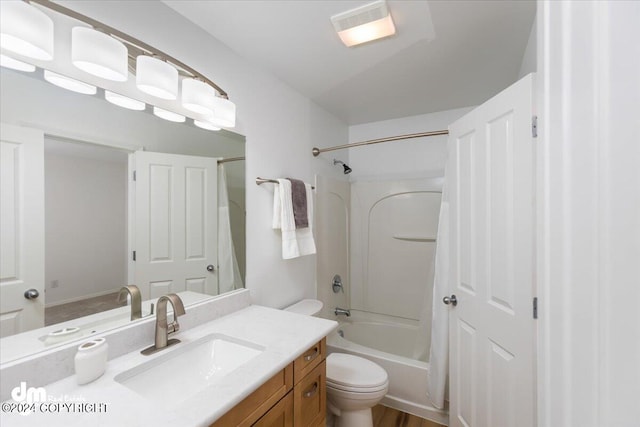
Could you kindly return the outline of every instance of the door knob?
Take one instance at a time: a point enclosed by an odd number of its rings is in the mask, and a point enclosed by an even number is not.
[[[38,290],[34,289],[29,289],[25,291],[24,296],[27,299],[34,299],[38,298],[39,294]]]
[[[453,294],[449,297],[450,296],[445,296],[443,299],[443,303],[447,305],[451,304],[452,305],[455,307],[457,304],[457,299],[455,295]]]
[[[211,272],[215,271],[215,269],[214,265],[210,264],[209,265],[208,264],[206,268],[207,270],[207,271]]]

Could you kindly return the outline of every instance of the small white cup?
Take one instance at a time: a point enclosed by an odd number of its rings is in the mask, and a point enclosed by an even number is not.
[[[75,369],[77,381],[80,385],[89,383],[100,377],[105,372],[108,353],[108,345],[105,338],[95,338],[80,345],[74,359],[75,365]]]

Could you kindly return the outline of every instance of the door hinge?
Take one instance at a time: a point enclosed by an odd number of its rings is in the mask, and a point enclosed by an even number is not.
[[[538,319],[538,299],[539,298],[535,297],[533,299],[533,317],[534,319]]]
[[[136,251],[133,251],[132,254],[132,260],[135,261],[136,261]]]
[[[537,121],[538,123],[538,118],[537,116],[533,116],[532,119],[532,137],[535,138],[538,136],[538,132],[537,125],[538,127]]]
[[[136,172],[134,169],[133,174],[133,181],[136,181]]]

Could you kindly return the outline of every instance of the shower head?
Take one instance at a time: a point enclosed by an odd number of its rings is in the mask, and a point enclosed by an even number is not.
[[[334,159],[333,162],[334,165],[338,164],[342,164],[344,169],[344,174],[348,174],[352,172],[352,170],[348,165],[341,161],[336,159]]]

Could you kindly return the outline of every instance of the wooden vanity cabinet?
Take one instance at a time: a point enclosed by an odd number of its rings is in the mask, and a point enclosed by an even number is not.
[[[326,400],[326,340],[322,339],[281,371],[266,382],[259,388],[211,425],[211,427],[309,427],[324,426],[325,422]]]

